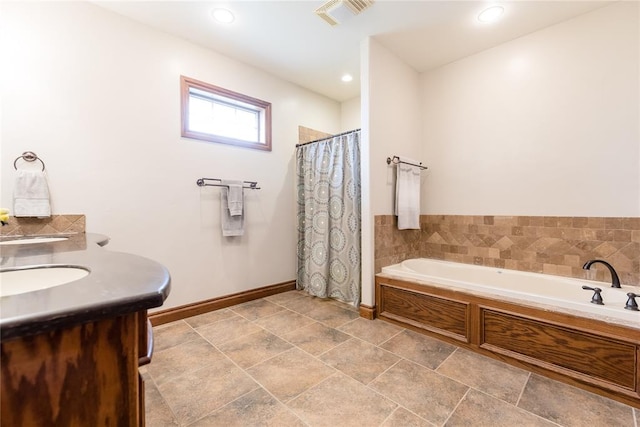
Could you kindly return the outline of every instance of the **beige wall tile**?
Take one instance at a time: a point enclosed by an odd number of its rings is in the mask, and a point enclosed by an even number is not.
[[[47,218],[17,218],[12,216],[9,218],[8,225],[0,227],[0,235],[5,236],[34,235],[45,235],[65,233],[85,233],[85,228],[86,220],[85,215],[73,214],[71,215],[53,215]]]
[[[384,266],[414,257],[424,257],[466,263],[581,278],[586,278],[586,273],[581,267],[587,260],[597,258],[612,262],[624,284],[640,285],[640,218],[499,216],[422,215],[420,219],[422,230],[397,230],[396,216],[382,215],[375,218],[376,273]],[[610,278],[608,272],[598,268],[595,274],[595,280],[608,282]]]

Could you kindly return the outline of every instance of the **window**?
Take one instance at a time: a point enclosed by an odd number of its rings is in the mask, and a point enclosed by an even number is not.
[[[182,137],[240,146],[257,149],[271,151],[271,104],[267,102],[222,88],[186,77],[181,76],[182,128]]]

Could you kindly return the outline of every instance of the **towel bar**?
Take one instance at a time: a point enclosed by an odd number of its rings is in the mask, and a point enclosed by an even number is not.
[[[196,181],[197,186],[210,186],[229,187],[221,183],[222,181],[221,179],[213,178],[201,178]],[[254,181],[243,181],[243,188],[256,190],[261,188],[257,186],[258,183]],[[218,183],[210,183],[204,181],[218,181]]]
[[[420,164],[415,164],[407,162],[402,161],[399,157],[394,155],[391,159],[391,157],[387,157],[386,162],[388,165],[392,163],[395,164],[401,163],[406,164],[413,166],[419,167],[421,170],[425,170],[429,168],[427,167],[422,165],[421,161]]]

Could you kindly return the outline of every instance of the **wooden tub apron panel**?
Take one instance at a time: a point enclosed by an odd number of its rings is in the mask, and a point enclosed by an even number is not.
[[[376,275],[376,311],[379,317],[482,354],[622,402],[640,408],[640,329],[534,306],[474,295],[469,291],[460,291],[427,284],[394,279],[381,275]]]
[[[470,335],[468,317],[469,319],[469,304],[450,300],[427,294],[408,291],[392,287],[386,286],[380,290],[383,294],[384,308],[384,314],[397,320],[410,323],[414,326],[424,328],[450,337],[463,342],[469,342]]]
[[[488,309],[482,309],[481,313],[483,338],[480,345],[484,348],[518,359],[544,367],[552,365],[615,384],[633,391],[635,387],[636,346],[629,343],[575,330],[567,327],[556,326],[539,320],[529,319]]]

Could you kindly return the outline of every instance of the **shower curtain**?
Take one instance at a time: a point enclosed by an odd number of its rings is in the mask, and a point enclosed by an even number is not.
[[[297,147],[296,153],[298,222],[298,255],[297,288],[306,290],[309,294],[324,298],[330,297],[359,306],[361,289],[361,244],[360,131],[354,131]]]

